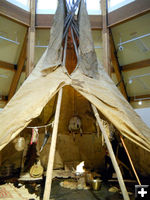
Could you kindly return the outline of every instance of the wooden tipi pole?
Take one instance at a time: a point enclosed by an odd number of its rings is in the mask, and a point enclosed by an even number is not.
[[[123,139],[121,135],[120,137],[121,141],[125,150],[127,155],[132,168],[137,180],[138,184],[141,185],[141,183],[136,171],[134,166],[130,155],[125,144],[124,140]]]
[[[123,178],[119,167],[114,154],[111,143],[110,142],[104,127],[99,116],[97,109],[92,103],[91,105],[93,110],[99,126],[101,130],[105,140],[109,153],[111,160],[117,175],[118,180],[123,196],[124,200],[129,200],[129,196],[125,186]]]
[[[49,200],[50,195],[51,191],[52,176],[53,170],[53,166],[55,153],[56,145],[57,136],[59,120],[61,104],[62,96],[62,88],[59,90],[57,104],[56,109],[54,122],[54,126],[53,129],[51,142],[49,155],[48,162],[47,170],[46,175],[46,180],[44,192],[43,200]]]

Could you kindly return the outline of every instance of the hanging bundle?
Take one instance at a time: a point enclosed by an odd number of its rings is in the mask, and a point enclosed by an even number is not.
[[[40,153],[42,151],[44,147],[47,142],[50,135],[50,133],[47,129],[47,127],[45,127],[45,135],[43,143],[40,149]]]
[[[20,137],[16,139],[18,140],[15,142],[15,149],[18,151],[23,151],[25,146],[25,141],[24,137]]]
[[[32,128],[32,135],[30,144],[33,145],[31,144],[36,143],[37,145],[38,137],[39,137],[38,128],[34,127],[36,128]]]
[[[114,138],[113,137],[114,132],[114,128],[112,124],[110,124],[106,121],[105,120],[101,120],[104,127],[106,131],[108,137],[111,142]],[[103,147],[105,143],[103,135],[102,136],[102,145]]]

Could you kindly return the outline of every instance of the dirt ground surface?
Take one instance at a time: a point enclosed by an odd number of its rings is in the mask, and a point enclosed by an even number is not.
[[[119,185],[110,184],[102,183],[102,185],[99,191],[87,190],[73,190],[64,188],[60,186],[60,182],[63,180],[57,179],[56,179],[53,181],[51,195],[51,199],[56,200],[123,200],[123,199],[122,195],[118,192],[115,193],[111,192],[108,191],[110,187],[115,186],[117,186],[119,189]],[[134,194],[133,192],[134,186],[132,183],[133,186],[128,188],[128,191],[133,193],[133,194],[130,198],[132,200],[134,199]]]

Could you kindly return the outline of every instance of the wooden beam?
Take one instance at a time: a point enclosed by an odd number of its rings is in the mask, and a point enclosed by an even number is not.
[[[4,16],[14,21],[26,26],[29,26],[30,15],[29,12],[28,12],[23,9],[19,8],[19,7],[14,5],[14,4],[7,2],[9,1],[4,0],[0,0],[0,15]]]
[[[117,57],[117,54],[114,43],[111,31],[110,32],[110,41],[111,57],[112,65],[113,65],[117,80],[118,81],[120,90],[124,97],[128,100],[128,96],[126,90],[126,89],[123,78],[121,72],[121,71]]]
[[[148,12],[150,12],[150,1],[148,0],[136,0],[132,2],[115,10],[115,11],[110,12],[108,16],[108,26],[111,27],[112,27],[125,22],[135,18],[139,16],[143,15]]]
[[[30,22],[30,26],[28,30],[28,40],[27,53],[27,57],[26,72],[26,76],[28,76],[32,71],[34,67],[34,62],[35,46],[35,16],[36,4],[35,0],[30,0],[30,7],[31,15]]]
[[[150,101],[150,94],[147,94],[145,95],[133,96],[129,97],[130,102],[136,102],[141,100],[144,101]]]
[[[124,72],[132,70],[135,70],[140,69],[146,67],[150,67],[150,59],[146,59],[148,60],[144,60],[137,62],[122,66],[121,65],[121,70]]]
[[[13,80],[9,91],[8,100],[10,100],[14,94],[15,94],[16,90],[21,74],[21,73],[23,69],[26,58],[26,54],[27,42],[27,34],[26,32],[25,36],[21,52],[19,58],[17,66],[18,66],[13,78]]]
[[[45,29],[50,29],[52,25],[54,15],[50,14],[37,14],[36,17],[37,17],[36,20],[36,28]],[[90,25],[91,23],[91,29],[94,30],[101,30],[102,28],[102,16],[96,15],[89,15]]]
[[[0,68],[7,70],[14,71],[16,71],[17,66],[13,64],[7,62],[1,61],[0,62]]]
[[[101,0],[101,4],[102,16],[102,23],[103,21],[102,25],[103,29],[102,27],[102,38],[103,54],[103,65],[105,69],[108,74],[109,76],[111,72],[110,58],[110,54],[109,39],[109,29],[107,27],[108,20],[107,17],[108,19],[107,13],[108,15],[107,8],[107,0]]]

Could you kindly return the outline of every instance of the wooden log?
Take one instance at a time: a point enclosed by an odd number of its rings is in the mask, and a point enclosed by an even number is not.
[[[55,154],[56,144],[58,128],[60,112],[62,96],[62,90],[61,88],[58,95],[58,99],[56,109],[55,117],[54,121],[54,125],[53,129],[51,142],[49,155],[48,162],[47,170],[46,175],[46,180],[44,192],[43,200],[49,200],[50,195],[51,191],[52,176],[53,168],[54,158]]]
[[[117,175],[118,180],[123,196],[124,200],[129,200],[129,196],[125,185],[123,179],[120,169],[117,162],[113,151],[112,146],[110,142],[104,127],[99,116],[98,112],[96,108],[92,103],[91,105],[93,110],[98,123],[104,137],[109,153],[113,166]]]

